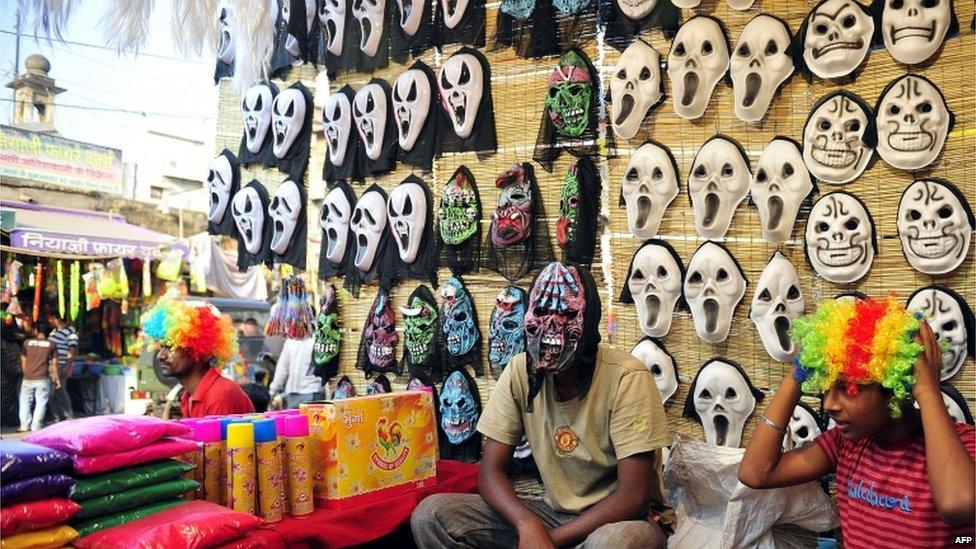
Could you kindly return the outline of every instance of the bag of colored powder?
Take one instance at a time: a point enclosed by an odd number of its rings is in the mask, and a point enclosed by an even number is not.
[[[126,510],[177,497],[189,491],[196,490],[199,486],[198,482],[186,479],[175,479],[151,485],[136,488],[81,501],[81,509],[76,515],[76,519],[86,519]]]
[[[62,452],[34,444],[13,440],[0,439],[0,475],[5,483],[16,479],[58,471],[66,468],[70,462],[70,457]]]
[[[192,429],[179,423],[149,416],[131,416],[118,414],[81,418],[57,423],[25,437],[25,441],[75,455],[91,456],[123,452],[148,445],[164,437],[177,437],[189,434]]]
[[[74,472],[82,474],[92,474],[105,472],[154,461],[172,458],[196,450],[198,444],[194,441],[179,439],[161,439],[143,447],[117,453],[88,456],[73,456]]]
[[[56,527],[13,535],[0,540],[0,549],[55,549],[63,546],[75,539],[78,535],[74,529],[66,525],[62,525]]]
[[[130,522],[159,512],[172,507],[186,503],[186,501],[179,499],[170,499],[120,512],[82,521],[76,521],[71,524],[77,530],[79,537],[83,537],[98,531]]]
[[[69,494],[72,499],[79,501],[120,492],[137,487],[155,484],[164,481],[180,477],[185,473],[193,469],[193,466],[176,460],[163,460],[99,475],[77,479],[73,488]]]
[[[0,501],[5,505],[23,501],[39,500],[51,497],[66,495],[75,482],[70,476],[60,473],[35,476],[7,482],[4,476],[4,482],[0,487]]]
[[[75,515],[80,508],[78,504],[66,498],[51,498],[42,500],[12,504],[4,502],[4,506],[0,509],[0,534],[5,536],[42,529],[66,521]]]

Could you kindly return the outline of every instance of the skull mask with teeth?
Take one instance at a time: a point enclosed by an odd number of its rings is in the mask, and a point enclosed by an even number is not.
[[[728,230],[736,209],[748,193],[751,174],[749,161],[740,145],[731,139],[721,136],[715,136],[704,143],[695,156],[692,169],[688,176],[688,191],[694,214],[695,227],[698,234],[703,237],[712,239],[723,238]]]
[[[338,360],[341,343],[341,336],[338,321],[338,310],[334,285],[327,285],[320,301],[320,307],[316,320],[313,350],[314,374],[324,380],[335,376],[338,371]]]
[[[496,178],[495,184],[500,190],[497,207],[491,216],[491,223],[489,231],[487,260],[489,268],[496,271],[513,283],[534,268],[541,268],[553,260],[553,253],[549,238],[548,222],[546,218],[540,193],[531,163],[526,162],[511,166]]]
[[[404,347],[403,360],[408,366],[410,372],[416,372],[418,367],[423,371],[432,367],[433,363],[438,362],[436,342],[436,335],[438,320],[438,311],[436,302],[430,288],[425,285],[420,285],[411,293],[406,306],[400,308],[404,321]]]
[[[898,208],[897,227],[904,255],[914,268],[926,274],[939,275],[951,272],[964,261],[969,250],[972,234],[976,226],[973,219],[973,213],[964,195],[953,185],[946,180],[918,180],[908,186],[903,194]]]
[[[263,263],[270,259],[271,222],[267,220],[267,212],[270,201],[266,188],[259,181],[253,180],[234,195],[231,204],[231,212],[237,229],[238,251],[238,268],[242,271],[249,267]]]
[[[679,384],[677,365],[673,357],[662,344],[650,337],[644,337],[633,347],[630,354],[640,360],[652,374],[654,378],[659,391],[662,404],[666,403],[676,392]]]
[[[786,256],[777,250],[772,257],[760,276],[751,307],[750,316],[755,325],[761,341],[768,354],[774,359],[781,362],[790,362],[796,353],[796,348],[790,337],[790,331],[793,321],[804,313],[805,304],[796,269]]]
[[[647,142],[640,146],[630,157],[621,187],[621,201],[626,208],[628,227],[631,233],[638,238],[647,239],[656,236],[666,209],[679,192],[677,164],[669,149],[655,142]]]
[[[341,180],[362,178],[357,168],[360,153],[357,135],[353,128],[354,122],[352,106],[354,99],[355,93],[350,86],[346,85],[336,93],[330,95],[322,109],[322,117],[325,138],[328,148],[323,175],[324,179],[328,182],[335,182]]]
[[[363,371],[367,378],[371,377],[373,373],[396,372],[397,368],[394,353],[399,338],[396,332],[394,312],[388,295],[385,290],[380,289],[371,307],[364,326],[361,339],[357,363],[357,368]]]
[[[278,170],[296,179],[301,179],[307,167],[310,147],[313,103],[311,92],[299,81],[288,88],[280,92],[275,98],[272,108],[273,143],[272,150],[277,162]]]
[[[556,159],[563,149],[576,156],[595,154],[595,145],[599,100],[599,81],[598,74],[584,51],[577,47],[564,52],[549,77],[540,127],[533,158],[546,170],[550,172]]]
[[[728,71],[730,65],[729,46],[725,32],[718,20],[708,16],[695,16],[681,25],[674,39],[668,55],[667,68],[671,82],[673,107],[677,115],[686,119],[696,119],[704,114],[715,87]]]
[[[954,119],[941,92],[931,81],[920,75],[905,75],[890,83],[880,95],[875,111],[878,136],[877,151],[887,163],[897,168],[912,170],[925,168],[935,161],[943,149],[947,135],[952,128]]]
[[[354,239],[350,237],[350,228],[353,208],[356,203],[356,197],[350,186],[341,180],[329,190],[323,202],[320,218],[320,225],[322,232],[319,271],[320,277],[324,278],[346,273],[355,249]]]
[[[708,241],[701,245],[696,251],[689,262],[683,286],[683,291],[691,312],[698,337],[709,343],[720,343],[728,337],[734,313],[736,308],[744,296],[748,283],[739,264],[726,248],[714,242]]]
[[[766,241],[774,243],[784,242],[790,238],[801,205],[813,190],[814,185],[803,159],[799,146],[788,138],[776,137],[762,151],[756,171],[752,177],[750,188],[751,198],[758,208],[763,237]]]
[[[525,316],[526,348],[532,365],[536,372],[557,373],[563,371],[570,366],[583,334],[584,324],[584,312],[587,302],[585,287],[576,267],[554,261],[541,271],[534,282],[529,294],[529,301]]]
[[[770,15],[760,14],[751,20],[743,29],[731,57],[730,69],[734,95],[734,110],[737,117],[745,122],[758,122],[763,118],[781,84],[787,80],[795,70],[790,47],[792,39],[789,28],[786,23]]]
[[[430,170],[436,137],[437,116],[436,105],[436,80],[433,72],[422,60],[418,60],[397,78],[392,90],[392,106],[398,138],[400,160],[426,170]]]
[[[306,196],[304,187],[287,178],[276,190],[267,211],[272,224],[272,236],[270,246],[273,260],[277,263],[288,264],[298,269],[304,269],[305,263],[307,234],[306,217]]]
[[[456,274],[463,274],[477,268],[480,264],[481,224],[481,205],[474,177],[465,166],[459,166],[442,191],[438,213],[438,234],[446,263]]]
[[[488,335],[489,349],[489,363],[493,377],[498,378],[513,356],[525,351],[525,341],[524,319],[526,311],[528,296],[524,290],[514,286],[509,286],[498,293],[490,319]]]
[[[959,372],[968,356],[976,355],[976,324],[972,310],[960,294],[947,287],[939,285],[929,285],[918,290],[909,297],[906,307],[909,311],[920,312],[924,315],[943,349],[940,379],[947,380]]]
[[[206,183],[209,192],[210,204],[208,215],[208,232],[213,235],[224,235],[229,236],[234,233],[234,222],[230,210],[230,202],[239,189],[240,179],[240,173],[237,159],[231,151],[225,149],[211,162]]]
[[[819,275],[829,281],[840,284],[852,283],[866,275],[872,264],[876,250],[876,238],[873,220],[862,202],[850,193],[835,192],[823,196],[813,205],[806,224],[805,237],[807,259]]]
[[[365,175],[375,175],[387,172],[394,168],[397,154],[395,121],[392,112],[390,86],[383,80],[374,78],[356,93],[353,102],[353,118],[365,153]]]
[[[884,3],[881,16],[882,36],[886,48],[894,59],[905,64],[917,64],[922,63],[934,56],[947,36],[955,35],[958,31],[958,23],[954,12],[952,0],[891,0]]]
[[[260,163],[266,166],[274,166],[276,162],[272,149],[271,129],[272,121],[272,106],[279,89],[273,84],[257,84],[245,90],[241,104],[243,121],[244,133],[242,137],[238,156],[241,163],[246,167],[256,163]]]
[[[822,0],[808,13],[795,39],[795,48],[802,49],[802,56],[798,58],[805,73],[812,74],[825,79],[834,79],[852,76],[869,55],[875,29],[874,18],[857,0]]]
[[[803,132],[803,157],[807,167],[813,176],[826,183],[837,184],[847,183],[859,177],[867,167],[873,155],[877,140],[874,116],[869,106],[859,97],[842,89],[824,96],[814,106],[805,124]]]
[[[474,363],[475,370],[480,376],[481,372],[481,333],[478,325],[473,301],[468,291],[461,280],[456,277],[451,277],[440,288],[442,303],[440,313],[440,337],[443,342],[442,348],[447,351],[446,356],[448,363],[455,366]]]
[[[746,420],[753,412],[757,403],[763,399],[764,394],[753,386],[741,366],[725,358],[713,358],[702,365],[692,384],[684,407],[683,416],[703,424],[707,444],[735,448],[739,447]]]
[[[463,370],[456,370],[449,375],[442,386],[439,396],[441,417],[441,428],[446,437],[447,444],[441,447],[442,452],[448,452],[452,459],[461,456],[455,455],[463,449],[456,446],[469,442],[477,445],[480,454],[480,438],[477,434],[476,426],[481,413],[480,397],[474,380]]]
[[[670,245],[660,240],[652,239],[645,242],[636,252],[629,267],[625,286],[621,293],[620,300],[625,303],[635,303],[639,325],[643,333],[652,337],[664,337],[670,330],[673,310],[682,302],[682,282],[684,275],[684,268],[679,257]]]

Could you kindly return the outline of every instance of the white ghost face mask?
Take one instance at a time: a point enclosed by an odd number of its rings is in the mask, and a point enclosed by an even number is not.
[[[801,204],[813,189],[813,182],[803,160],[802,154],[796,144],[788,139],[775,138],[765,147],[761,155],[750,185],[751,196],[758,209],[763,238],[768,242],[779,243],[789,239]]]
[[[894,167],[909,170],[921,169],[933,163],[941,152],[951,125],[952,117],[941,93],[931,81],[916,75],[906,75],[891,83],[881,95],[876,109],[878,138],[877,150],[882,159]]]
[[[270,250],[277,254],[284,254],[288,248],[297,229],[300,214],[303,207],[301,193],[296,183],[291,180],[285,180],[276,190],[269,207],[268,212],[273,224],[273,232]]]
[[[275,157],[280,159],[285,157],[303,129],[306,110],[310,106],[306,104],[306,97],[299,89],[289,88],[280,92],[274,99],[272,113],[274,132],[273,153]]]
[[[443,13],[445,26],[450,29],[454,29],[463,19],[467,9],[469,2],[468,0],[440,0],[441,6]]]
[[[651,338],[644,338],[633,347],[630,354],[640,360],[653,375],[661,397],[662,404],[667,402],[677,391],[678,385],[677,368],[673,357],[661,346]]]
[[[793,321],[803,314],[805,305],[796,269],[786,256],[777,250],[760,276],[751,305],[750,318],[754,322],[762,343],[768,354],[774,359],[781,362],[790,362],[797,351],[789,335]]]
[[[369,57],[375,56],[378,51],[384,31],[386,8],[386,0],[352,0],[352,12],[360,27],[360,50]]]
[[[243,238],[245,250],[252,255],[258,254],[261,250],[263,243],[265,218],[266,214],[260,196],[256,190],[250,187],[244,187],[234,197],[232,203],[232,213],[239,233]]]
[[[462,52],[452,55],[441,68],[438,79],[438,83],[442,108],[447,114],[456,135],[463,139],[470,137],[473,131],[475,122],[484,92],[485,84],[485,74],[479,59],[470,53]]]
[[[658,4],[658,0],[614,0],[621,12],[628,18],[635,21],[642,19],[650,14]]]
[[[275,99],[271,88],[264,84],[258,84],[249,88],[245,91],[242,106],[245,137],[245,143],[247,150],[253,154],[259,154],[263,145],[272,121],[272,105]]]
[[[385,133],[387,125],[388,105],[388,96],[383,87],[376,83],[369,83],[361,88],[355,95],[353,103],[353,114],[357,130],[364,145],[367,157],[371,160],[379,159],[383,151],[383,145],[385,141]]]
[[[633,138],[651,107],[659,102],[663,97],[660,56],[656,50],[641,39],[636,39],[623,52],[614,67],[610,83],[611,101],[611,113],[613,129],[618,136],[627,139]]]
[[[689,397],[691,401],[691,406],[686,406],[687,415],[696,414],[704,429],[707,443],[712,445],[736,448],[740,446],[742,433],[746,420],[754,411],[757,401],[755,390],[740,370],[724,359],[712,359],[704,364],[700,369]]]
[[[406,151],[412,150],[418,139],[430,113],[431,101],[433,91],[430,80],[424,71],[417,69],[408,69],[399,76],[394,85],[392,95],[392,102],[398,130],[398,142],[401,148]]]
[[[210,208],[208,214],[208,219],[211,223],[220,224],[223,220],[230,203],[234,177],[234,169],[226,154],[219,154],[211,163],[207,180],[210,199]]]
[[[821,429],[812,410],[806,406],[798,404],[794,409],[789,420],[788,426],[791,445],[791,449],[798,449],[803,447],[812,442],[815,438],[821,434]],[[784,438],[783,450],[787,450],[786,438]]]
[[[884,3],[881,19],[883,40],[888,51],[895,60],[905,64],[917,64],[925,61],[934,55],[941,46],[952,23],[953,15],[951,0],[889,0]]]
[[[740,147],[728,138],[716,137],[705,142],[695,156],[692,168],[688,176],[688,189],[694,214],[696,232],[702,237],[712,239],[724,237],[732,221],[735,210],[748,193],[751,176],[748,161]]]
[[[227,5],[221,5],[219,9],[218,23],[219,29],[219,36],[217,48],[217,59],[221,62],[227,64],[233,63],[235,56],[235,47],[232,29],[232,13]]]
[[[626,283],[627,287],[622,300],[634,302],[637,312],[638,319],[642,332],[651,337],[663,337],[669,332],[674,309],[681,297],[682,269],[676,255],[664,245],[653,241],[644,244],[635,254],[630,267]]]
[[[677,168],[674,159],[666,148],[654,142],[646,142],[631,155],[622,183],[621,194],[626,208],[628,227],[633,236],[643,239],[653,238],[657,233],[666,209],[679,192]]]
[[[402,261],[409,264],[416,259],[417,253],[425,232],[427,220],[428,202],[426,192],[418,183],[406,181],[398,185],[391,193],[388,200],[388,216],[392,234]]]
[[[370,271],[377,257],[384,232],[388,223],[386,201],[384,196],[376,190],[367,190],[358,200],[352,214],[350,226],[356,240],[356,254],[354,258],[354,264],[357,269],[364,272]]]
[[[333,165],[338,166],[344,163],[348,152],[353,122],[351,101],[345,93],[338,92],[330,95],[323,108],[323,119],[328,148],[329,159]]]
[[[856,0],[825,0],[812,9],[804,23],[803,36],[803,60],[810,72],[821,78],[828,79],[843,77],[853,73],[866,58],[869,52],[875,27],[874,20]]]
[[[399,24],[406,35],[411,37],[415,35],[419,29],[425,12],[423,0],[397,0],[400,16]]]
[[[727,39],[717,20],[704,16],[696,16],[682,24],[674,38],[667,62],[667,69],[671,84],[674,110],[678,116],[687,119],[699,118],[704,114],[715,87],[729,69],[730,62]]]
[[[903,193],[898,208],[897,227],[904,255],[915,269],[925,274],[939,275],[951,272],[963,262],[968,252],[973,231],[972,212],[961,193],[951,187],[945,182],[934,180],[920,180],[912,183]]]
[[[709,343],[719,343],[725,340],[729,333],[735,309],[745,294],[747,282],[739,266],[729,252],[723,247],[713,242],[706,242],[697,249],[688,265],[683,287],[685,298],[689,305],[698,337]]]
[[[787,25],[773,16],[761,14],[752,19],[743,29],[731,56],[730,71],[733,84],[734,112],[739,119],[748,122],[757,122],[763,118],[780,86],[793,73],[794,65],[790,50],[791,37]]]
[[[821,197],[813,206],[806,225],[805,235],[807,256],[815,271],[826,280],[840,284],[852,283],[863,277],[871,267],[875,253],[875,231],[872,219],[863,204],[851,194],[836,192]]]
[[[342,55],[343,51],[346,16],[346,0],[321,0],[319,7],[318,14],[321,24],[325,31],[326,45],[326,50],[333,55],[336,56]]]
[[[846,92],[841,91],[826,95],[815,105],[805,125],[803,135],[803,157],[808,169],[818,180],[833,184],[849,183],[863,173],[872,157],[877,138],[870,108],[859,98]]]
[[[326,243],[325,251],[327,260],[334,264],[340,264],[345,256],[353,207],[342,188],[338,186],[330,191],[324,199],[320,221]]]
[[[918,290],[910,298],[907,305],[907,310],[923,312],[939,343],[947,345],[942,352],[942,365],[940,379],[945,380],[954,376],[960,370],[972,347],[970,339],[975,336],[970,332],[972,325],[972,312],[959,295],[943,287],[933,285]]]

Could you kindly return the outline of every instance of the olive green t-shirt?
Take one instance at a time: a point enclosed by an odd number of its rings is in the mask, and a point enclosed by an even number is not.
[[[499,379],[478,424],[478,431],[490,438],[507,445],[518,446],[524,432],[545,486],[544,501],[556,511],[578,514],[605,498],[617,488],[617,460],[641,453],[655,451],[670,443],[662,401],[651,372],[638,360],[625,352],[600,346],[591,385],[585,397],[557,403],[553,377],[548,375],[542,389],[533,402],[534,412],[525,412],[529,388],[524,353],[513,357]],[[653,502],[664,503],[660,453],[654,452]]]

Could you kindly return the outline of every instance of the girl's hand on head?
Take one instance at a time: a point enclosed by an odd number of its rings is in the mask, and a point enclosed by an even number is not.
[[[940,390],[939,386],[941,370],[941,350],[935,335],[925,319],[920,319],[918,332],[914,340],[923,346],[923,350],[918,356],[913,372],[916,380],[913,390],[913,396],[917,397],[922,391],[934,391],[937,395]]]

